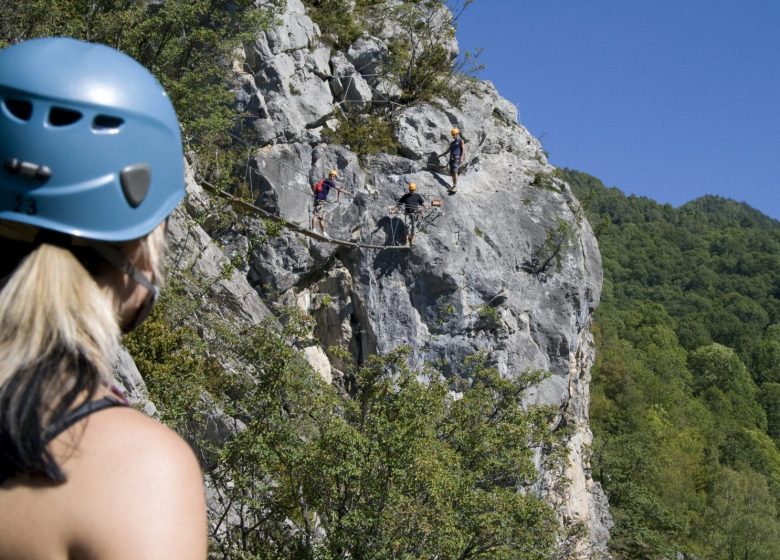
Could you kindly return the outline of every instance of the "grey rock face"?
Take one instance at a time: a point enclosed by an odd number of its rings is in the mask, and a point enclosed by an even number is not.
[[[238,104],[251,110],[255,107],[259,118],[254,124],[262,141],[268,143],[275,141],[294,141],[318,139],[316,134],[308,132],[309,128],[320,126],[333,114],[333,101],[328,82],[331,72],[329,65],[330,49],[318,44],[319,29],[304,12],[304,8],[300,0],[292,0],[287,3],[287,8],[282,17],[282,25],[258,33],[251,48],[245,48],[243,66],[237,81],[243,86],[238,89]],[[246,90],[245,84],[254,83],[255,89],[263,92],[259,95]]]
[[[200,297],[200,307],[203,312],[229,312],[231,316],[254,325],[273,316],[257,295],[244,276],[234,272],[227,274],[231,269],[230,259],[222,252],[201,227],[191,221],[181,209],[176,209],[169,224],[169,260],[178,268],[189,269],[199,281],[201,289],[199,294],[193,293],[193,297]]]
[[[389,75],[388,70],[390,63],[390,54],[387,46],[383,41],[369,37],[361,37],[354,42],[345,54],[347,59],[373,89],[373,100],[377,103],[391,103],[397,100],[402,93],[399,87]]]
[[[373,95],[371,88],[363,77],[347,59],[343,53],[337,51],[330,60],[333,77],[330,82],[333,95],[343,107],[345,111],[359,112],[363,110],[371,103]]]
[[[376,82],[379,75],[385,73],[386,68],[389,63],[389,55],[387,46],[382,42],[374,38],[362,37],[354,42],[345,54],[347,59],[356,69],[360,74],[368,78],[370,82]]]
[[[341,184],[354,194],[327,205],[326,225],[331,237],[385,246],[404,244],[407,232],[403,217],[388,212],[412,180],[426,200],[441,199],[443,213],[417,233],[412,250],[344,248],[287,233],[256,249],[251,258],[249,280],[265,297],[298,304],[314,316],[321,351],[306,349],[319,371],[336,376],[342,364],[326,350],[332,345],[346,346],[358,360],[405,345],[411,348],[411,364],[438,363],[446,376],[462,376],[462,359],[482,350],[503,375],[516,376],[535,368],[551,374],[527,393],[526,402],[553,404],[560,412],[560,421],[573,428],[569,439],[570,463],[565,472],[546,472],[540,459],[540,477],[533,490],[554,505],[564,523],[586,523],[590,536],[578,545],[577,556],[605,555],[610,521],[603,494],[590,475],[588,451],[592,436],[588,424],[589,384],[593,350],[588,328],[600,296],[602,277],[598,245],[577,201],[566,184],[556,179],[539,142],[517,123],[516,106],[499,96],[491,82],[464,83],[458,107],[442,100],[396,109],[392,123],[400,154],[379,154],[360,160],[348,149],[319,142],[319,127],[332,107],[348,105],[354,109],[398,95],[388,71],[388,38],[394,35],[393,22],[386,22],[380,37],[361,37],[345,52],[319,58],[318,30],[294,1],[284,16],[282,28],[260,35],[247,58],[257,90],[241,86],[238,97],[246,107],[264,106],[268,144],[252,158],[252,185],[258,204],[302,226],[310,221],[311,193],[309,185],[336,167]],[[457,195],[448,196],[450,177],[441,154],[449,146],[451,127],[459,127],[467,146]],[[306,102],[290,92],[290,83],[306,97]]]
[[[407,158],[415,160],[421,160],[434,154],[442,153],[446,148],[450,130],[454,125],[444,112],[429,105],[417,105],[401,110],[396,117],[395,128],[396,139],[400,147],[400,153]]]
[[[319,42],[320,30],[305,13],[305,9],[301,0],[287,0],[285,12],[281,15],[280,25],[259,32],[256,41],[255,47],[262,58],[267,60],[280,53],[299,50]]]
[[[558,421],[570,427],[569,460],[564,472],[546,470],[539,455],[539,479],[532,490],[552,504],[564,524],[585,523],[590,534],[577,545],[575,558],[607,557],[606,544],[611,523],[604,495],[590,474],[588,407],[593,346],[589,326],[601,292],[601,261],[595,237],[568,185],[556,179],[539,142],[517,123],[517,109],[488,82],[462,84],[461,103],[456,107],[441,99],[396,110],[393,121],[400,154],[379,154],[360,160],[349,148],[322,143],[319,130],[341,101],[354,101],[355,108],[384,99],[378,91],[393,81],[380,79],[387,66],[388,43],[380,38],[359,38],[346,53],[333,53],[320,42],[320,30],[307,16],[300,0],[289,0],[280,27],[259,34],[238,65],[236,84],[237,103],[256,117],[253,124],[262,141],[250,159],[250,187],[259,205],[305,227],[311,215],[311,184],[336,168],[340,183],[355,196],[332,197],[326,213],[327,231],[335,238],[385,246],[404,244],[407,232],[403,217],[388,212],[412,180],[427,201],[442,200],[442,214],[420,229],[410,250],[340,247],[287,232],[254,249],[248,256],[249,270],[228,274],[231,253],[249,252],[250,245],[240,232],[219,233],[219,247],[199,224],[209,211],[209,201],[193,182],[184,208],[176,212],[171,227],[170,266],[190,269],[208,288],[198,294],[205,313],[222,313],[248,325],[273,317],[261,298],[299,305],[314,316],[319,347],[306,348],[306,357],[323,376],[337,378],[342,364],[326,350],[332,345],[345,345],[358,360],[405,345],[411,349],[411,365],[439,364],[445,376],[461,377],[464,358],[482,350],[503,375],[516,376],[532,369],[545,369],[551,375],[527,392],[526,401],[553,404],[559,411]],[[437,155],[448,147],[452,126],[460,128],[466,144],[465,164],[455,196],[448,195],[450,177]],[[220,414],[215,413],[212,437],[225,437]]]
[[[114,372],[115,378],[118,384],[122,389],[130,402],[141,409],[149,416],[157,416],[157,409],[153,402],[149,399],[149,395],[147,387],[136,366],[132,358],[125,348],[121,347],[119,351],[117,358],[114,364]]]

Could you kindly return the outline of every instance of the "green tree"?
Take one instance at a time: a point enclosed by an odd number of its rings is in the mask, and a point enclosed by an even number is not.
[[[689,356],[689,365],[694,377],[694,387],[697,392],[705,394],[704,398],[713,403],[718,402],[717,394],[722,392],[727,398],[727,408],[720,408],[717,412],[724,425],[729,421],[748,426],[756,426],[766,430],[766,416],[757,401],[757,388],[745,366],[735,352],[731,349],[716,343],[701,348]]]
[[[769,338],[764,338],[756,349],[753,361],[753,372],[756,383],[780,383],[780,340]]]
[[[191,301],[175,282],[148,323],[127,341],[164,419],[185,434],[201,450],[211,490],[211,544],[213,553],[226,558],[365,558],[420,557],[544,559],[553,551],[560,529],[551,507],[524,490],[536,480],[532,449],[545,446],[553,460],[566,456],[561,436],[548,428],[556,412],[546,407],[520,407],[523,390],[543,376],[537,372],[515,380],[504,379],[479,356],[469,360],[463,373],[475,381],[459,396],[454,396],[436,371],[427,371],[425,383],[407,365],[407,352],[401,350],[383,357],[371,356],[365,365],[347,373],[347,392],[340,392],[313,373],[294,346],[308,337],[307,316],[287,312],[284,332],[265,324],[240,331],[216,320],[210,325],[220,335],[207,346],[187,324]],[[232,363],[246,363],[252,368],[229,373],[207,355],[217,350]]]
[[[387,0],[304,0],[309,15],[319,25],[321,33],[327,38],[331,38],[337,47],[345,50],[367,30],[368,23],[367,16],[373,7],[381,7]]]
[[[759,400],[765,411],[767,416],[767,434],[774,440],[776,445],[780,448],[780,383],[763,383],[760,388]]]
[[[715,484],[710,494],[709,506],[704,527],[708,551],[705,557],[717,560],[770,560],[780,556],[780,542],[777,537],[780,533],[780,524],[777,519],[777,512],[774,500],[768,491],[765,479],[750,469],[740,471],[724,468],[718,473]]]
[[[336,434],[321,432],[309,475],[312,504],[321,512],[323,529],[328,536],[325,545],[333,557],[396,558],[436,557],[459,558],[540,558],[551,551],[558,528],[550,508],[539,499],[517,490],[531,483],[536,473],[531,460],[531,446],[546,443],[555,446],[557,439],[545,428],[551,411],[537,408],[522,410],[518,400],[528,380],[506,381],[476,357],[470,364],[475,381],[460,399],[452,401],[447,388],[432,371],[424,384],[405,365],[405,353],[401,352],[382,358],[373,358],[355,373],[354,397],[344,403],[344,424]]]

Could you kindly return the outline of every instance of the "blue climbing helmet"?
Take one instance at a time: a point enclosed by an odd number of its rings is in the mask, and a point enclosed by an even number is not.
[[[170,100],[153,75],[132,58],[109,47],[66,38],[46,38],[31,40],[0,50],[0,219],[23,223],[87,239],[109,242],[126,241],[144,237],[169,215],[184,196],[183,156],[179,125]]]

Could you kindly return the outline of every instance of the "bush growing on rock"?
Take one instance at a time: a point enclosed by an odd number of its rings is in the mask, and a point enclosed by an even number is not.
[[[174,331],[167,324],[184,320],[188,305],[182,294],[167,297],[150,322],[132,336],[129,343],[164,419],[186,432],[203,452],[212,498],[210,516],[212,552],[224,558],[375,558],[414,557],[542,559],[552,552],[560,528],[550,505],[524,491],[537,477],[532,458],[532,447],[561,445],[560,437],[548,427],[557,412],[546,406],[520,407],[525,387],[540,380],[538,372],[519,379],[504,379],[478,355],[466,361],[464,374],[473,380],[458,399],[451,398],[448,385],[433,370],[425,370],[426,383],[407,364],[408,353],[403,349],[382,357],[372,355],[364,366],[346,372],[342,393],[315,374],[289,342],[306,336],[307,328],[300,313],[289,314],[284,332],[263,325],[238,333],[222,325],[220,339],[210,344],[210,351],[231,352],[235,360],[249,364],[254,376],[245,371],[230,374],[208,357],[207,347],[183,323]],[[232,434],[223,434],[222,441],[198,437],[192,426],[209,418],[204,403],[215,399],[225,414],[222,421],[233,426]]]
[[[335,46],[342,48],[348,47],[366,31],[366,24],[364,18],[365,12],[373,6],[383,4],[386,0],[303,0],[311,17],[318,25],[323,36],[335,38]]]
[[[346,146],[361,157],[378,153],[396,153],[398,146],[394,137],[391,122],[379,114],[347,114],[339,117],[337,126],[333,129],[325,128],[323,132],[323,137],[330,142]]]

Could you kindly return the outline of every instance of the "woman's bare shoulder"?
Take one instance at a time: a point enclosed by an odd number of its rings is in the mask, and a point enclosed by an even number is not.
[[[142,475],[150,479],[161,478],[173,474],[181,476],[194,474],[200,481],[200,471],[193,451],[181,437],[165,425],[129,407],[116,407],[90,415],[57,438],[55,453],[60,459],[67,476],[80,477],[79,469],[114,470],[117,476]]]
[[[57,454],[66,453],[62,465],[68,479],[63,489],[77,497],[79,513],[74,531],[80,548],[88,548],[99,558],[149,558],[153,557],[206,558],[206,517],[202,475],[194,453],[183,439],[164,425],[132,409],[121,407],[95,413],[59,437]],[[128,542],[132,542],[133,552],[125,548]]]

